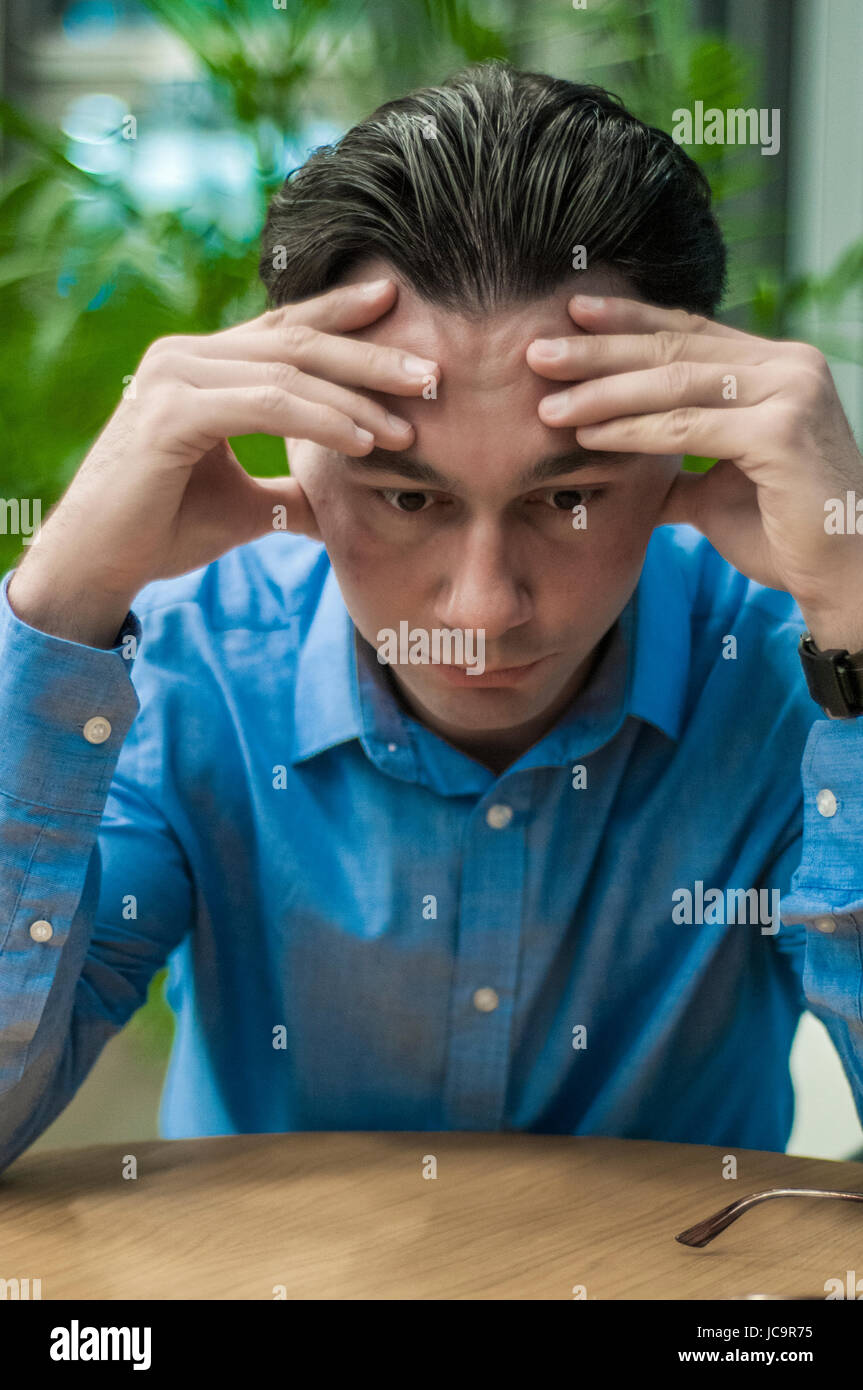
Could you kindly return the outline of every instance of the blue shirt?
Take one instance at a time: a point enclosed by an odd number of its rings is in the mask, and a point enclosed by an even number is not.
[[[689,526],[654,531],[636,591],[611,631],[589,682],[548,734],[498,776],[404,713],[372,648],[356,634],[322,545],[277,532],[193,573],[142,590],[113,650],[97,650],[35,631],[15,616],[0,588],[0,1073],[0,1167],[10,1163],[66,1105],[104,1045],[143,1002],[151,976],[166,962],[177,1027],[159,1117],[165,1137],[299,1130],[524,1130],[784,1149],[794,1117],[788,1058],[800,1011],[807,1006],[827,1024],[863,1113],[863,720],[829,721],[809,698],[796,650],[804,622],[792,598],[741,577]],[[782,923],[725,907],[751,890],[781,896]]]

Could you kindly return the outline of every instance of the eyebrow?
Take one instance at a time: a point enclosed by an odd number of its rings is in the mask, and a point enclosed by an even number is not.
[[[383,472],[425,483],[443,490],[457,492],[460,484],[450,479],[429,464],[410,455],[409,451],[392,451],[376,446],[365,456],[338,455],[343,462],[357,471]],[[587,468],[613,465],[618,466],[634,456],[607,451],[589,451],[577,447],[562,454],[547,456],[522,472],[516,482],[518,486],[525,487],[538,482],[571,474]]]

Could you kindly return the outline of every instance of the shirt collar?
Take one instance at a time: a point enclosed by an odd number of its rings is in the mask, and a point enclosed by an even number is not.
[[[560,765],[583,756],[610,739],[629,715],[648,721],[672,739],[678,739],[683,715],[690,656],[690,617],[684,577],[664,533],[673,528],[660,528],[651,535],[638,584],[610,634],[589,682],[546,736],[512,767]],[[332,566],[328,564],[314,614],[298,653],[291,760],[296,763],[357,737],[370,757],[392,775],[410,781],[420,779],[416,742],[417,722],[403,713],[370,646],[359,636],[347,611]],[[459,760],[465,757],[438,739],[439,745]]]
[[[331,565],[327,563],[323,582],[308,629],[300,639],[294,688],[293,732],[291,761],[298,762],[362,734],[362,719],[354,646],[354,627],[346,608]]]
[[[688,588],[674,540],[674,526],[659,527],[652,533],[639,582],[634,597],[637,608],[632,659],[632,674],[628,712],[654,725],[674,740],[679,739],[684,714],[691,655],[691,615]]]

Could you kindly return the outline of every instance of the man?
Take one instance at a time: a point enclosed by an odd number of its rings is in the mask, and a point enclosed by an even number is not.
[[[167,959],[178,1028],[160,1118],[166,1136],[300,1129],[503,1129],[602,1134],[783,1149],[793,1120],[788,1050],[806,1004],[827,1023],[863,1112],[863,855],[863,702],[852,670],[840,692],[827,648],[863,648],[863,539],[826,532],[824,502],[863,487],[863,465],[822,357],[804,344],[767,342],[713,322],[725,278],[723,246],[701,173],[667,135],[644,126],[604,92],[490,63],[382,108],[285,183],[265,227],[261,270],[274,307],[255,321],[205,338],[169,338],[150,348],[125,399],[1,595],[0,702],[4,725],[0,983],[0,1163],[7,1165],[54,1119]],[[255,481],[238,465],[226,439],[258,430],[286,438],[292,476]],[[836,719],[811,698],[796,649],[805,627],[816,645],[810,679]],[[680,471],[686,452],[720,458],[703,478]]]

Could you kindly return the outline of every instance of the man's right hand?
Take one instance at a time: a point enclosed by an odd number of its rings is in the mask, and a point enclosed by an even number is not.
[[[381,405],[361,393],[361,388],[406,396],[419,395],[435,367],[396,350],[343,336],[370,324],[392,307],[397,293],[394,280],[338,287],[317,297],[270,311],[251,321],[209,336],[172,336],[156,341],[146,352],[129,389],[11,579],[7,592],[14,613],[34,628],[89,645],[111,646],[138,591],[151,581],[188,572],[273,529],[275,506],[284,507],[279,526],[319,538],[315,516],[298,482],[289,477],[255,479],[245,472],[227,442],[230,437],[256,433],[307,439],[344,454],[362,457],[373,446],[403,450],[413,441],[412,425],[400,430]]]

